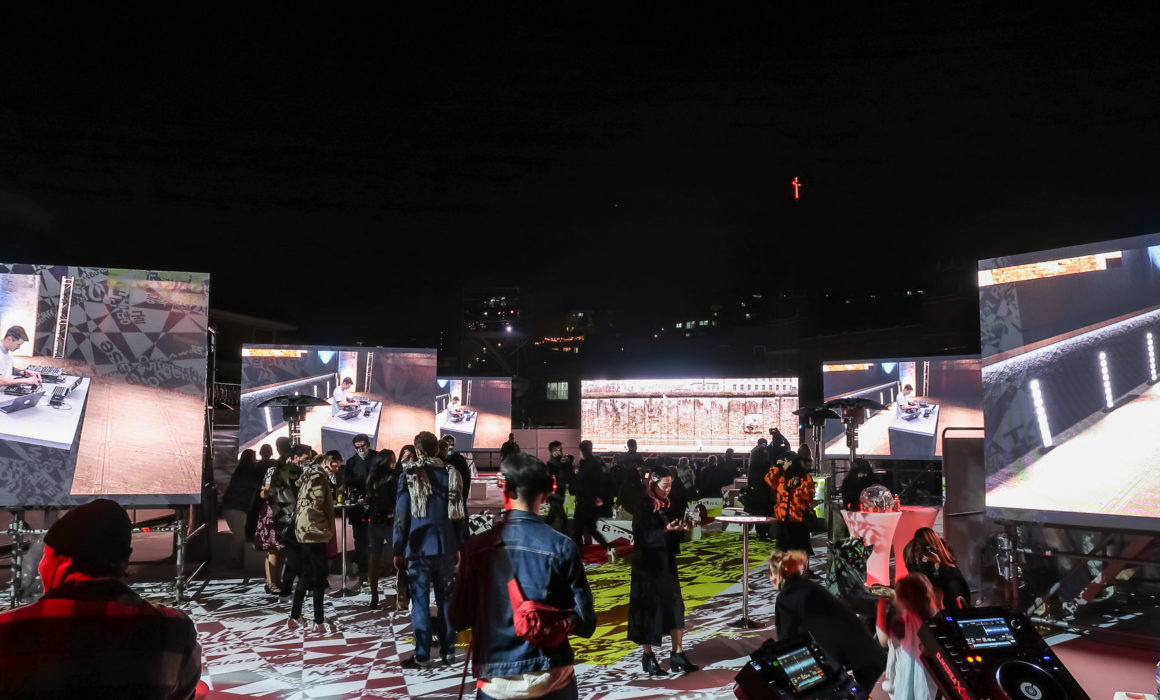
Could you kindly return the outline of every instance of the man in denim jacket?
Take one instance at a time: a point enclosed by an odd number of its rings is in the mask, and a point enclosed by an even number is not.
[[[569,633],[589,638],[596,629],[596,617],[579,550],[573,541],[545,524],[538,514],[552,490],[552,481],[544,464],[529,454],[520,453],[510,456],[503,464],[506,493],[512,501],[504,525],[470,539],[465,550],[457,587],[451,604],[451,622],[456,629],[473,628],[473,674],[477,677],[478,699],[505,698],[540,698],[544,700],[571,700],[578,697],[572,649],[567,641],[555,649],[542,648],[516,636],[507,582],[496,563],[497,534],[501,534],[514,576],[525,598],[574,612],[569,618]]]
[[[432,630],[438,633],[443,664],[449,665],[455,661],[454,645],[455,637],[447,610],[452,588],[454,572],[466,533],[466,504],[462,482],[456,469],[438,459],[439,440],[431,432],[423,431],[414,438],[419,459],[401,464],[404,471],[399,481],[393,537],[394,567],[407,570],[415,646],[415,655],[400,662],[404,668],[425,668],[431,665]],[[433,587],[438,616],[435,625],[430,615],[428,600]]]

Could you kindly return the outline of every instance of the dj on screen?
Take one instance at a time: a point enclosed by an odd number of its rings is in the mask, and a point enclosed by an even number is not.
[[[18,325],[9,327],[0,343],[0,386],[5,386],[31,383],[37,385],[41,385],[41,375],[37,372],[30,370],[23,370],[20,376],[13,377],[13,353],[21,347],[29,338],[23,327]]]

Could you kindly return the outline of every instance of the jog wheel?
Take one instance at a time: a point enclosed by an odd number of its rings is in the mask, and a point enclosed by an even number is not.
[[[1001,665],[996,673],[996,679],[1000,688],[1010,700],[1068,700],[1068,695],[1064,688],[1048,673],[1038,666],[1022,661],[1010,661]]]

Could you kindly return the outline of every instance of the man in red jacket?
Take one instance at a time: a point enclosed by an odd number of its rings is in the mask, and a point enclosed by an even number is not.
[[[0,614],[0,697],[39,698],[81,697],[186,699],[194,697],[201,671],[201,651],[192,621],[181,611],[148,603],[121,581],[130,557],[132,523],[122,506],[108,499],[99,499],[71,510],[49,529],[39,570],[46,593],[35,603]]]

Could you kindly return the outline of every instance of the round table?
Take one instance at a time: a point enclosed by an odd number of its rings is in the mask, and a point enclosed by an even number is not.
[[[873,549],[866,562],[866,585],[877,583],[887,586],[891,585],[890,574],[890,549],[894,534],[902,514],[898,512],[874,512],[850,511],[843,509],[841,513],[852,537],[861,537],[866,545],[873,545]]]
[[[748,586],[749,564],[748,534],[750,525],[754,524],[774,522],[775,518],[762,516],[721,516],[714,519],[720,522],[740,524],[742,526],[743,552],[742,601],[742,618],[729,626],[751,629],[762,626],[748,618]]]
[[[933,527],[939,511],[939,507],[915,506],[901,506],[901,515],[892,538],[892,543],[894,554],[894,580],[896,581],[907,575],[908,571],[904,561],[903,553],[905,546],[913,537],[915,531],[920,528],[927,527]]]

